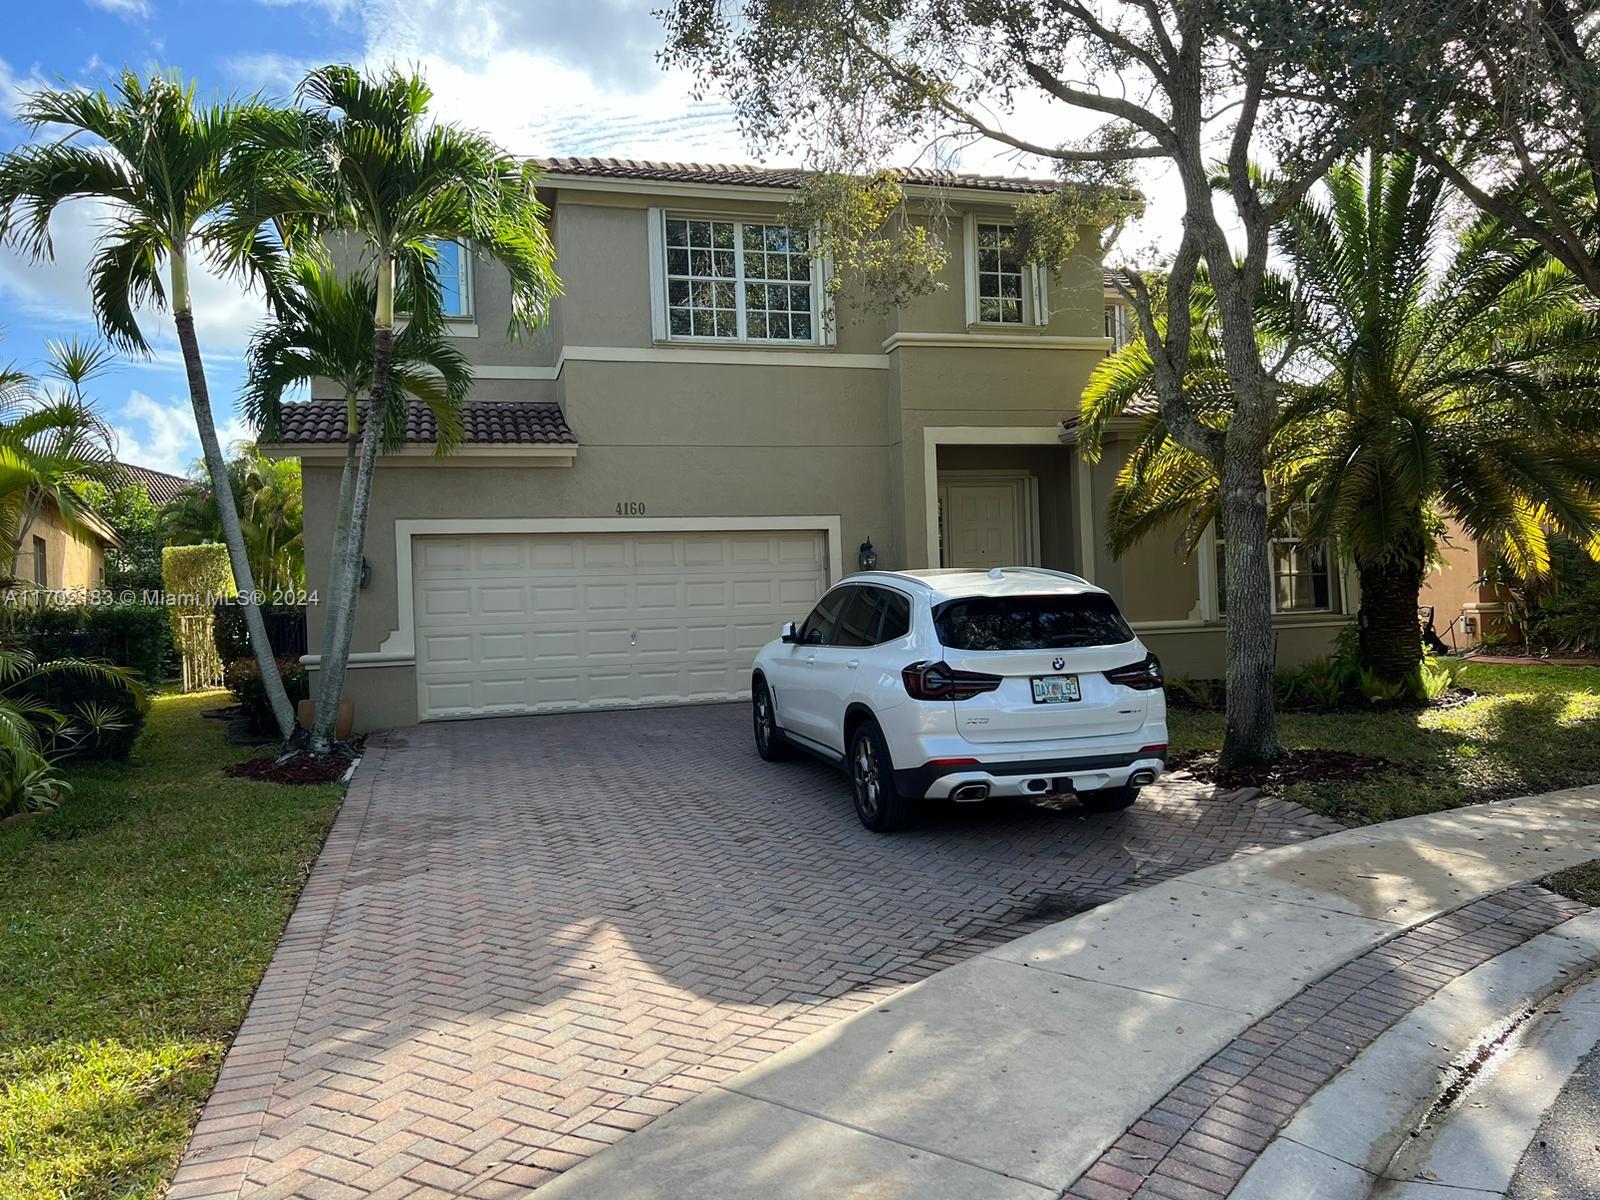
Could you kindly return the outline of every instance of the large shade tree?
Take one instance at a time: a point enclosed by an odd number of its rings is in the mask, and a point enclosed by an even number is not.
[[[1329,108],[1344,109],[1355,98],[1383,116],[1403,145],[1416,153],[1474,205],[1561,263],[1600,299],[1600,8],[1585,0],[1372,0],[1367,3],[1329,6],[1327,19],[1362,35],[1363,53],[1348,56],[1320,55],[1306,57],[1308,95],[1319,92]]]
[[[1257,323],[1268,354],[1291,348],[1296,360],[1270,451],[1274,527],[1299,520],[1295,532],[1311,542],[1333,541],[1355,564],[1360,586],[1359,633],[1363,663],[1384,680],[1412,679],[1422,656],[1416,609],[1440,517],[1451,517],[1525,575],[1537,577],[1550,568],[1550,533],[1563,533],[1600,558],[1600,316],[1579,302],[1585,288],[1571,272],[1488,217],[1454,233],[1444,177],[1407,154],[1372,153],[1365,161],[1338,165],[1328,174],[1324,197],[1310,198],[1287,217],[1282,242],[1287,277],[1268,280]],[[1111,529],[1117,549],[1178,523],[1190,546],[1221,510],[1215,466],[1177,441],[1158,416],[1146,421],[1112,494]],[[1109,422],[1152,386],[1151,356],[1136,343],[1103,362],[1083,398],[1084,437],[1097,444]],[[1219,323],[1212,294],[1199,290],[1189,383],[1207,421],[1229,420],[1227,375],[1213,331]]]
[[[334,65],[310,72],[299,89],[307,105],[257,140],[254,165],[257,193],[247,208],[259,219],[284,217],[282,228],[295,246],[326,239],[358,271],[370,273],[374,283],[370,390],[362,412],[349,504],[330,573],[314,727],[310,738],[313,754],[328,751],[344,682],[355,618],[360,566],[384,421],[379,419],[392,393],[399,294],[410,299],[409,327],[437,327],[442,318],[437,277],[438,243],[448,240],[503,269],[509,281],[509,333],[514,336],[542,322],[559,290],[545,207],[536,194],[537,172],[485,135],[437,120],[431,112],[432,90],[421,77],[392,69],[367,77],[350,67]]]
[[[102,233],[88,268],[93,315],[109,340],[123,352],[148,356],[150,349],[139,310],[162,307],[172,314],[185,367],[193,413],[251,643],[280,733],[288,740],[296,726],[256,599],[256,588],[216,429],[205,370],[196,334],[191,278],[200,262],[274,291],[280,248],[259,222],[240,221],[234,206],[239,180],[230,159],[251,123],[268,117],[270,111],[255,103],[200,103],[193,85],[165,75],[140,76],[124,70],[111,91],[47,89],[25,97],[17,117],[31,130],[65,129],[56,140],[25,145],[0,158],[0,240],[10,239],[34,259],[52,259],[51,218],[61,205],[79,199],[103,204]]]
[[[1080,243],[1086,225],[1114,225],[1129,214],[1117,203],[1142,163],[1165,164],[1184,211],[1180,230],[1158,273],[1124,269],[1117,277],[1152,351],[1152,384],[1172,438],[1212,464],[1222,483],[1220,502],[1227,515],[1228,708],[1223,760],[1229,765],[1279,756],[1272,694],[1273,652],[1265,466],[1280,403],[1275,361],[1264,354],[1254,326],[1276,226],[1327,168],[1360,144],[1371,117],[1306,98],[1307,59],[1358,53],[1366,31],[1331,26],[1322,7],[1285,0],[1216,5],[1173,0],[1032,0],[979,6],[960,0],[875,0],[849,5],[771,4],[756,0],[675,0],[665,6],[669,63],[688,65],[729,95],[751,140],[763,148],[799,146],[815,164],[867,172],[945,133],[1034,157],[1060,174],[1060,190],[1022,205],[1022,249],[1028,257],[1056,266],[1075,252],[1098,257],[1103,246]],[[1192,339],[1190,302],[1203,264],[1217,299],[1216,339],[1230,384],[1226,424],[1204,420],[1186,386]],[[1158,324],[1157,277],[1170,315]],[[1276,165],[1268,177],[1252,165],[1269,159]]]

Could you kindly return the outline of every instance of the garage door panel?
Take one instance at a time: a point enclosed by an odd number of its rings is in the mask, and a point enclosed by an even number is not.
[[[729,699],[748,693],[750,659],[784,621],[801,619],[825,589],[825,543],[820,533],[715,533],[466,535],[420,539],[414,548],[419,694],[424,719]]]
[[[630,588],[627,584],[619,583],[595,584],[586,584],[582,589],[584,607],[592,612],[596,610],[620,611],[630,607]]]

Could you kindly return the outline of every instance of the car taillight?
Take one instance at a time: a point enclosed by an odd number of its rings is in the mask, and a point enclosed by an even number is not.
[[[914,699],[962,701],[999,688],[1003,677],[988,674],[955,670],[945,663],[920,661],[902,669],[902,678],[908,694]]]
[[[1138,690],[1151,690],[1163,687],[1164,675],[1159,660],[1152,652],[1139,662],[1105,671],[1105,676],[1111,682]]]

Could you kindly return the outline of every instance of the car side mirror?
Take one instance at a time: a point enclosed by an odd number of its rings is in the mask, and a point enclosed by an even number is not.
[[[800,640],[797,627],[794,622],[786,622],[782,628],[780,638],[781,642],[785,644],[798,644]]]

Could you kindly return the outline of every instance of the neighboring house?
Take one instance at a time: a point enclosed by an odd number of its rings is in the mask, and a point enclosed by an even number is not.
[[[1115,439],[1101,464],[1084,465],[1069,421],[1090,371],[1129,326],[1108,296],[1099,262],[1085,257],[1056,274],[1015,262],[1000,246],[1018,199],[1053,183],[909,170],[904,178],[911,204],[949,220],[946,289],[884,315],[847,290],[832,315],[823,288],[829,265],[807,256],[805,234],[782,225],[798,171],[566,158],[543,164],[564,295],[538,336],[508,340],[508,283],[498,268],[447,247],[443,284],[459,346],[477,370],[464,447],[434,460],[427,416],[413,415],[406,450],[381,460],[367,540],[371,582],[362,596],[348,688],[363,728],[462,716],[727,699],[746,694],[754,651],[872,552],[881,567],[1040,565],[1078,573],[1109,589],[1173,675],[1221,675],[1225,644],[1214,538],[1187,562],[1159,538],[1114,561],[1104,546],[1104,508],[1121,456]],[[343,408],[331,383],[288,411],[282,441],[264,452],[303,458],[308,587],[324,587],[342,452]],[[1287,666],[1324,654],[1341,625],[1350,591],[1324,550],[1285,536],[1270,548],[1279,593],[1278,657]],[[310,645],[319,645],[321,609],[312,607]]]
[[[143,488],[154,506],[163,507],[175,501],[196,488],[196,482],[189,478],[123,462],[122,467],[128,483],[135,484]]]
[[[23,533],[19,542],[20,551],[13,574],[16,578],[55,590],[78,592],[96,589],[104,585],[106,551],[122,545],[116,532],[92,512],[83,512],[76,528],[69,526],[53,500],[46,499],[38,516]]]

